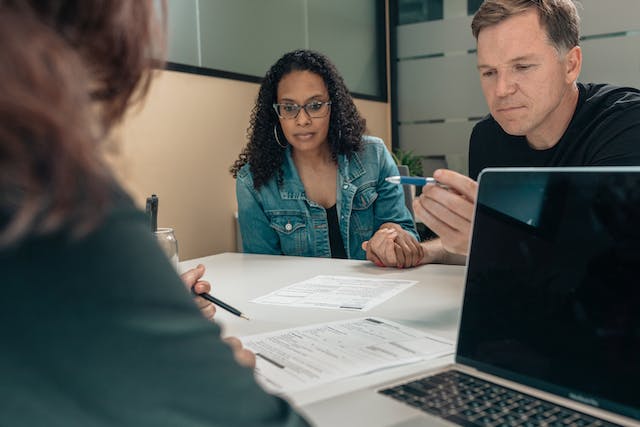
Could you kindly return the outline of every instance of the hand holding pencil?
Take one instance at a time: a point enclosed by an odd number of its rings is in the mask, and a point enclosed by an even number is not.
[[[181,275],[181,279],[189,291],[195,294],[206,293],[210,292],[211,286],[209,282],[207,281],[200,280],[205,272],[205,268],[201,263],[198,266],[185,272]],[[216,312],[215,304],[197,296],[193,300],[204,316],[209,320],[213,320]]]
[[[219,300],[209,295],[211,288],[210,282],[200,280],[204,274],[205,268],[201,263],[194,268],[189,270],[181,275],[181,277],[186,287],[196,296],[194,300],[207,320],[213,320],[216,310],[214,303],[229,311],[234,310],[236,315],[240,316],[248,320],[248,318],[238,310]],[[256,356],[252,351],[244,348],[241,341],[235,337],[227,337],[223,340],[230,346],[237,363],[250,369],[254,369],[256,364]],[[211,298],[213,302],[206,298],[205,295]]]
[[[216,306],[221,308],[239,317],[250,320],[246,315],[236,308],[209,294],[211,287],[210,282],[199,280],[205,273],[205,268],[201,263],[198,266],[182,274],[181,277],[185,285],[195,296],[195,300],[196,304],[206,318],[212,320],[216,312]]]

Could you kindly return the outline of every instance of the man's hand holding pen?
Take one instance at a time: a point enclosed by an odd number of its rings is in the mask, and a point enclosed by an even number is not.
[[[471,226],[478,187],[477,182],[465,176],[451,170],[441,169],[434,172],[434,178],[445,186],[430,185],[424,186],[421,195],[414,200],[413,205],[415,217],[422,222],[439,236],[445,251],[452,254],[467,255]]]
[[[422,249],[420,261],[406,256],[406,250],[397,242],[398,232],[392,229],[380,229],[369,240],[362,243],[368,259],[380,266],[409,267],[425,263],[439,263],[462,264],[467,253],[470,239],[471,224],[478,187],[477,182],[452,170],[441,169],[434,172],[434,177],[403,177],[397,176],[385,178],[388,182],[406,185],[423,185],[421,194],[413,200],[413,207],[415,218],[437,234],[439,238],[420,243]]]

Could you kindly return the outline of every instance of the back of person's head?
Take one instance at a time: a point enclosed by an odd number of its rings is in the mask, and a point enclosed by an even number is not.
[[[537,11],[542,26],[545,30],[551,43],[558,52],[565,52],[579,45],[579,27],[580,21],[575,3],[571,0],[485,0],[474,16],[471,26],[473,35],[477,39],[482,29],[495,25],[511,17],[533,9]]]
[[[277,102],[277,93],[278,85],[284,76],[295,71],[309,71],[322,77],[328,91],[331,108],[328,139],[335,160],[338,154],[349,154],[360,149],[362,137],[366,127],[366,123],[359,113],[343,79],[332,62],[323,54],[310,50],[296,50],[285,54],[271,66],[262,82],[256,103],[252,111],[248,133],[249,143],[231,169],[234,178],[245,163],[250,163],[255,188],[259,188],[275,175],[284,159],[284,152],[275,139],[274,130],[279,124],[278,117],[272,105]]]
[[[99,143],[113,125],[122,119],[135,93],[145,94],[150,77],[152,44],[161,26],[155,25],[152,2],[139,0],[5,0],[0,3],[0,123],[0,247],[15,243],[28,236],[48,233],[67,228],[74,234],[86,233],[96,224],[108,203],[111,177],[101,158]]]

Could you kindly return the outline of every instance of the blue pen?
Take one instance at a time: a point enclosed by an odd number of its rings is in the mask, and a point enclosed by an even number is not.
[[[438,184],[435,178],[430,177],[408,176],[392,176],[385,178],[386,181],[395,184],[403,184],[408,185],[423,186],[429,184]]]

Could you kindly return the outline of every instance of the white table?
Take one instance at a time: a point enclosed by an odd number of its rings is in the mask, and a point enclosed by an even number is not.
[[[181,272],[200,263],[204,264],[207,270],[204,278],[212,283],[212,294],[239,309],[250,317],[250,322],[218,309],[216,319],[223,327],[225,335],[242,336],[312,324],[369,316],[381,317],[417,329],[454,340],[457,336],[464,281],[464,266],[428,265],[410,269],[380,268],[367,261],[243,254],[237,253],[225,253],[182,262],[180,266]],[[249,301],[291,284],[308,279],[318,275],[336,275],[391,279],[417,280],[418,283],[387,301],[364,313],[351,311],[288,307],[258,304]],[[344,380],[289,395],[290,400],[304,410],[304,405],[360,388],[382,383],[414,374],[432,366],[436,366],[451,362],[451,356],[431,361],[391,369],[364,376]]]

